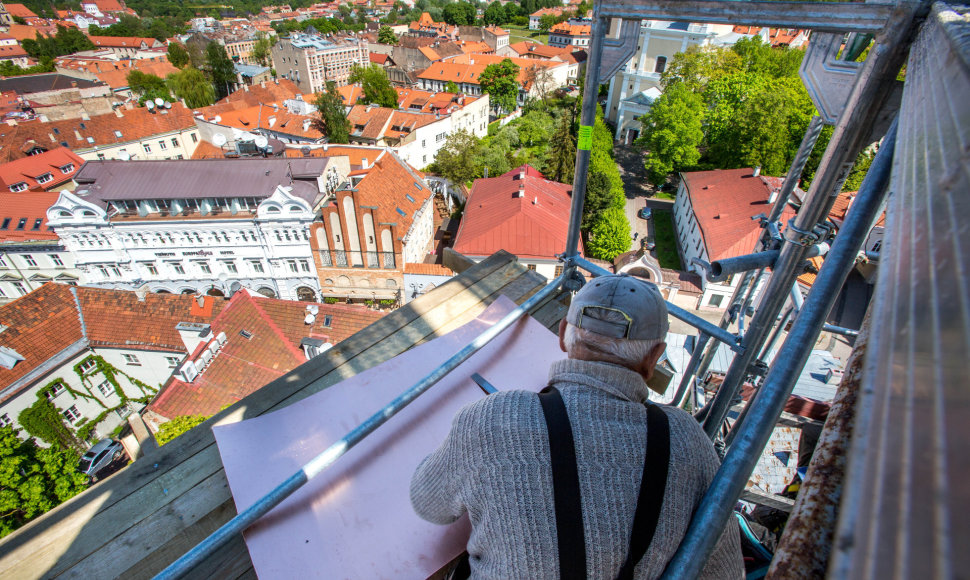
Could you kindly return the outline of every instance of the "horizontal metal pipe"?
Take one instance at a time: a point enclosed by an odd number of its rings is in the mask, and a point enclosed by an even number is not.
[[[854,337],[858,336],[859,331],[847,328],[826,323],[823,327],[823,330],[831,333]]]
[[[706,279],[711,282],[718,282],[726,280],[729,276],[743,272],[752,270],[772,267],[780,254],[780,250],[769,250],[715,261],[710,263],[707,269]],[[829,248],[828,243],[821,243],[810,247],[806,254],[806,259],[826,254]]]
[[[727,345],[735,352],[743,352],[743,348],[738,343],[738,338],[729,332],[667,301],[666,303],[669,315],[673,316],[705,333]],[[596,276],[613,275],[609,271],[579,256],[566,257],[567,262],[574,264]]]
[[[563,280],[561,276],[551,282],[522,304],[517,307],[425,377],[306,464],[282,483],[229,521],[157,575],[155,580],[180,578],[208,557],[220,547],[252,524],[333,463],[368,435],[386,422],[453,370],[559,288]]]
[[[894,122],[872,164],[830,253],[761,388],[748,406],[749,410],[734,442],[728,449],[723,462],[702,499],[680,546],[664,573],[663,578],[695,578],[699,576],[739,496],[759,459],[810,353],[808,346],[814,343],[834,302],[854,263],[856,256],[868,233],[868,227],[873,214],[880,208],[888,187],[896,136],[896,122]]]
[[[658,20],[675,20],[718,24],[751,25],[785,28],[809,29],[833,32],[881,32],[892,12],[893,4],[857,3],[840,3],[837,8],[829,4],[807,2],[763,1],[728,2],[713,0],[694,0],[690,2],[671,2],[667,0],[642,0],[636,3],[613,1],[603,4],[599,16],[618,18]]]

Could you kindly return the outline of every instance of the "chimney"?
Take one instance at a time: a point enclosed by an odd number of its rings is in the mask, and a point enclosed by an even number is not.
[[[81,119],[84,121],[86,121],[90,120],[90,116],[89,115],[86,111],[82,111],[81,115]]]
[[[124,115],[123,114],[121,109],[120,108],[116,108],[114,111],[115,115],[119,118],[123,118]]]
[[[535,196],[533,201],[533,205],[538,205],[538,198],[539,197]]]
[[[768,203],[773,204],[774,204],[778,198],[779,194],[779,190],[777,189],[773,189],[769,197]]]
[[[524,168],[523,168],[519,170],[518,179],[523,181],[526,175],[526,172]]]
[[[760,165],[754,168],[752,176],[754,177],[758,177],[760,175],[761,167]]]

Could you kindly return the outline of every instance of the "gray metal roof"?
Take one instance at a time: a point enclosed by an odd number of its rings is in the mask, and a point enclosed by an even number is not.
[[[75,194],[90,201],[240,197],[268,197],[278,185],[292,186],[292,194],[312,203],[319,193],[316,180],[330,163],[330,158],[284,158],[274,159],[249,158],[245,159],[89,161],[75,174],[75,180],[79,185]]]

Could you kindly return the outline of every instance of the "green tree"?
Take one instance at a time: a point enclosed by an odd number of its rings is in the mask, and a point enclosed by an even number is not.
[[[259,64],[263,66],[269,66],[271,58],[271,52],[272,42],[263,32],[259,32],[253,48],[250,53],[253,59]]]
[[[562,115],[559,125],[550,142],[550,155],[546,173],[555,181],[566,183],[572,183],[574,177],[576,149],[576,140],[572,133],[572,122],[567,115]]]
[[[445,143],[436,156],[433,170],[456,185],[470,182],[481,174],[481,161],[482,145],[480,139],[464,129],[460,129],[447,137]]]
[[[506,8],[497,0],[487,6],[483,14],[483,20],[486,25],[500,25],[506,23],[511,19],[507,12]]]
[[[583,216],[581,224],[581,230],[588,233],[591,227],[601,219],[602,212],[612,206],[613,200],[610,180],[604,173],[598,172],[589,172],[587,180],[583,211]]]
[[[512,111],[516,108],[519,88],[518,76],[519,68],[511,59],[505,58],[500,63],[487,65],[478,79],[484,93],[489,94],[492,106],[501,111]]]
[[[355,65],[352,69],[348,82],[353,83],[360,83],[363,95],[361,100],[366,104],[376,104],[380,106],[395,109],[397,108],[398,98],[397,92],[393,88],[383,67],[372,63],[367,66],[361,66]]]
[[[328,81],[325,91],[319,93],[314,103],[319,115],[319,129],[328,139],[328,143],[349,143],[350,126],[342,100],[334,82]]]
[[[206,46],[205,53],[206,66],[205,71],[210,81],[214,86],[217,94],[217,100],[227,96],[231,91],[231,86],[235,84],[237,79],[233,62],[228,56],[224,47],[216,42],[211,42]]]
[[[590,229],[589,236],[586,246],[587,250],[592,257],[604,260],[612,260],[618,255],[629,250],[631,243],[631,228],[624,211],[613,206],[603,210]]]
[[[69,54],[85,50],[92,50],[97,48],[84,33],[75,28],[67,28],[58,24],[56,35],[49,37],[44,37],[37,33],[35,39],[24,39],[20,44],[30,56],[39,59],[46,57],[52,59],[58,56]]]
[[[174,439],[207,420],[211,416],[195,415],[188,415],[186,416],[178,416],[167,422],[162,424],[155,436],[157,444],[161,446]]]
[[[458,85],[452,81],[448,81],[445,86],[444,92],[453,93],[457,93],[461,92]]]
[[[446,4],[443,9],[442,17],[446,23],[453,25],[471,25],[475,23],[477,10],[473,4],[459,0],[459,1]]]
[[[139,96],[138,102],[141,106],[146,100],[160,98],[166,101],[172,101],[174,100],[166,84],[165,80],[155,75],[145,73],[136,69],[130,72],[127,77],[128,85],[132,92]]]
[[[703,125],[705,107],[702,97],[690,91],[682,82],[674,85],[658,98],[645,116],[640,119],[643,130],[636,144],[647,149],[645,164],[649,180],[656,185],[664,183],[669,173],[694,166],[700,160],[700,152],[698,148],[704,138]]]
[[[37,446],[33,438],[23,441],[18,436],[18,432],[10,426],[0,427],[0,538],[24,524],[84,490],[87,485],[87,478],[76,470],[79,454],[74,450],[64,450],[53,447],[44,449]]]
[[[214,87],[208,81],[202,72],[192,66],[188,66],[179,72],[168,75],[166,82],[167,86],[176,97],[183,100],[189,108],[195,108],[207,106],[214,103],[216,94]]]
[[[167,56],[170,63],[177,68],[184,68],[189,62],[189,54],[185,47],[180,43],[176,42],[173,42],[168,45]]]
[[[397,45],[399,40],[397,36],[393,33],[392,29],[388,26],[381,26],[378,32],[378,43],[385,44],[393,45]]]

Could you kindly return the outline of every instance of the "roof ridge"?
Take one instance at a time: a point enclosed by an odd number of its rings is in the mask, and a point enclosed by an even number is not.
[[[258,312],[260,316],[271,328],[276,335],[281,339],[288,350],[298,358],[305,356],[302,350],[293,345],[275,322],[258,303],[257,300],[246,292],[243,292],[246,298]],[[224,312],[233,306],[231,303],[222,311]]]

